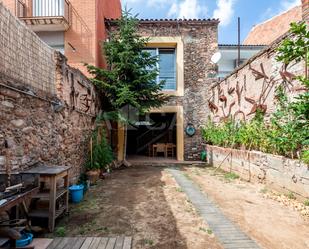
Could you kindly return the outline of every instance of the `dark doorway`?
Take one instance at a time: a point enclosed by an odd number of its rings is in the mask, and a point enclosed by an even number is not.
[[[168,157],[176,157],[176,113],[150,113],[143,117],[139,117],[140,121],[135,122],[128,126],[127,137],[127,154],[130,155],[153,156]]]

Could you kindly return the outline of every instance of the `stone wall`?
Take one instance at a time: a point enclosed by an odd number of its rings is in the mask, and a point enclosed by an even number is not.
[[[74,182],[81,172],[88,151],[89,139],[95,120],[95,115],[98,111],[97,98],[93,87],[87,79],[78,71],[68,66],[63,56],[56,54],[58,68],[56,72],[58,97],[45,92],[37,90],[28,86],[20,85],[13,81],[9,80],[1,73],[0,76],[0,171],[5,172],[14,172],[23,170],[32,166],[39,162],[42,162],[48,165],[65,165],[73,167],[70,173]]]
[[[159,21],[153,21],[141,20],[139,26],[139,31],[142,36],[151,37],[181,37],[184,49],[183,54],[184,62],[184,96],[172,97],[167,106],[183,106],[184,118],[184,128],[190,123],[195,126],[197,132],[192,138],[184,134],[184,154],[185,160],[200,160],[200,152],[202,149],[201,142],[200,126],[206,122],[209,111],[207,103],[209,96],[210,88],[214,80],[211,76],[215,73],[215,69],[214,65],[210,63],[210,58],[217,50],[217,30],[218,20],[211,20]]]
[[[93,87],[80,72],[68,66],[61,55],[57,62],[58,66],[56,72],[58,97],[42,91],[38,91],[28,86],[25,90],[25,85],[19,85],[15,82],[8,80],[1,74],[0,81],[0,172],[14,172],[23,170],[32,166],[39,162],[43,162],[47,165],[65,165],[73,167],[70,173],[72,177],[71,180],[75,181],[80,174],[88,152],[89,139],[95,120],[95,114],[98,111],[97,98]]]
[[[293,79],[295,75],[304,75],[304,62],[293,64],[287,68],[280,62],[275,59],[277,55],[276,50],[285,36],[276,41],[271,45],[252,58],[246,63],[238,68],[223,80],[211,88],[211,96],[208,100],[208,106],[211,111],[211,117],[215,122],[219,122],[231,118],[238,120],[247,120],[253,118],[257,108],[266,111],[266,118],[270,116],[274,111],[276,107],[275,90],[279,84],[283,86],[291,99],[304,90],[298,81]]]
[[[277,190],[288,192],[293,192],[301,198],[309,198],[309,167],[298,160],[290,159],[280,156],[254,151],[239,150],[207,145],[206,147],[209,164],[215,167],[221,166],[219,167],[222,169],[229,172],[235,172],[241,176],[245,180],[264,183]]]
[[[55,78],[55,63],[53,59],[54,53],[52,49],[48,46],[36,35],[30,30],[8,10],[4,7],[2,2],[0,2],[0,73],[6,75],[6,77],[16,81],[21,84],[28,85],[39,90],[51,93],[55,93],[54,76]]]
[[[94,87],[91,83],[80,71],[69,66],[65,57],[58,52],[54,51],[45,44],[37,40],[37,36],[17,20],[9,16],[16,27],[11,29],[5,28],[7,36],[17,38],[16,44],[6,44],[0,48],[2,58],[13,58],[9,64],[1,62],[0,69],[0,172],[17,172],[33,166],[38,162],[42,162],[47,165],[64,165],[71,166],[71,181],[76,181],[81,171],[88,153],[89,138],[94,125],[96,115],[99,109],[98,98]],[[30,41],[35,41],[32,45],[32,50],[11,49],[22,40],[24,34],[27,34]],[[8,25],[5,19],[9,15],[0,4],[0,30],[3,30],[3,25]],[[30,54],[37,49],[40,53]],[[36,85],[41,82],[45,86]],[[26,63],[29,69],[27,74]],[[15,68],[19,62],[20,67]],[[47,63],[41,66],[40,63]]]

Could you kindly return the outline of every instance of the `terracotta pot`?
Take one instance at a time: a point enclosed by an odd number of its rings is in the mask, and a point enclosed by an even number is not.
[[[86,172],[87,177],[90,182],[91,185],[96,184],[97,180],[98,181],[100,177],[100,170],[91,170]]]

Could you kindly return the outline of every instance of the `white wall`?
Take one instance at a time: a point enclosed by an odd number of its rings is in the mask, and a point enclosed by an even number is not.
[[[53,48],[59,51],[63,54],[64,54],[64,32],[60,31],[50,31],[46,32],[36,32],[37,35],[47,44]]]
[[[219,51],[221,52],[222,56],[221,60],[218,63],[218,77],[222,78],[226,76],[230,73],[235,69],[235,60],[237,60],[238,56],[238,50],[236,45],[234,46],[220,46],[219,44]],[[241,50],[240,57],[241,59],[245,59],[247,60],[259,52],[263,47],[258,46],[250,47],[243,47],[242,45]]]

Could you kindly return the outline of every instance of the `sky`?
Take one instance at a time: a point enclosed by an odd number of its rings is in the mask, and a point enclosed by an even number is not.
[[[138,18],[151,18],[155,19],[164,18],[220,18],[218,38],[219,37],[219,44],[237,44],[237,18],[241,17],[241,40],[243,40],[254,25],[258,24],[272,17],[297,5],[301,5],[301,0],[121,0],[123,8],[131,9],[132,14],[138,14]]]

